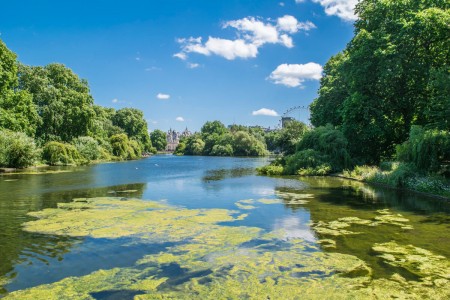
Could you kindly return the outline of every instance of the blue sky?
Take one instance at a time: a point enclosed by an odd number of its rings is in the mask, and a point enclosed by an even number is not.
[[[96,104],[115,108],[134,107],[143,110],[150,129],[168,130],[169,128],[198,130],[207,120],[220,120],[226,125],[235,123],[246,125],[277,126],[280,115],[293,106],[307,106],[316,97],[322,67],[331,56],[342,50],[352,37],[354,16],[352,11],[356,0],[285,0],[281,1],[259,0],[238,1],[192,0],[105,1],[101,0],[54,1],[44,0],[38,1],[5,1],[0,12],[0,37],[22,62],[29,65],[44,65],[54,62],[62,63],[88,81]],[[291,116],[301,119],[306,117],[306,112],[300,111]]]

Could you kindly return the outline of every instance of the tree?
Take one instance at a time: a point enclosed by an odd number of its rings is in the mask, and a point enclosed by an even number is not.
[[[0,128],[4,128],[25,133],[30,136],[34,136],[39,122],[36,106],[32,103],[32,97],[28,92],[19,90],[17,89],[18,85],[18,78],[17,74],[18,70],[18,64],[16,60],[16,55],[6,47],[6,46],[0,39]]]
[[[148,131],[148,127],[142,111],[134,108],[123,108],[116,112],[112,119],[114,125],[119,127],[123,129],[130,139],[134,139],[139,142],[144,151],[152,151],[152,145]]]
[[[296,145],[302,137],[309,129],[305,123],[293,120],[287,123],[285,127],[281,129],[278,141],[278,146],[284,154],[294,154]]]
[[[261,156],[265,155],[267,151],[265,145],[258,140],[247,132],[243,131],[238,131],[233,134],[232,148],[235,156]]]
[[[201,133],[203,137],[214,134],[214,133],[220,136],[221,135],[227,132],[227,129],[224,124],[219,121],[215,120],[217,121],[209,121],[204,124],[201,129]]]
[[[36,136],[44,141],[53,140],[69,141],[76,137],[89,135],[92,127],[92,123],[95,113],[93,109],[93,100],[86,80],[81,79],[70,69],[61,64],[50,64],[44,67],[30,67],[21,65],[19,69],[19,88],[27,91],[32,94],[34,103],[36,104],[41,121],[36,132]]]
[[[158,151],[162,151],[166,149],[167,143],[166,133],[158,129],[157,129],[152,132],[151,131],[150,137],[152,144]]]
[[[316,127],[325,125],[329,123],[335,126],[341,125],[343,117],[343,105],[344,101],[349,95],[348,85],[345,78],[345,63],[348,59],[348,55],[347,52],[341,52],[330,58],[324,67],[323,75],[318,93],[320,95],[310,104],[311,116],[311,123]]]

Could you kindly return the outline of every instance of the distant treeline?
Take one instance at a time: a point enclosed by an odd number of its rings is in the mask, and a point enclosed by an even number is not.
[[[300,135],[300,131],[305,130],[306,126],[302,123],[293,121],[286,129],[266,133],[261,127],[248,127],[240,125],[232,125],[227,128],[219,121],[208,121],[202,127],[200,132],[184,138],[180,142],[175,151],[175,155],[195,155],[218,156],[263,156],[268,154],[268,150],[274,151],[290,145],[295,145],[295,137]]]
[[[129,159],[141,157],[143,153],[155,152],[148,133],[147,124],[141,111],[133,108],[126,108],[118,110],[95,105],[87,81],[78,77],[73,71],[61,64],[50,64],[46,66],[26,66],[17,61],[15,54],[0,40],[0,167],[26,167],[40,162],[55,165],[62,165],[87,163],[94,160]]]

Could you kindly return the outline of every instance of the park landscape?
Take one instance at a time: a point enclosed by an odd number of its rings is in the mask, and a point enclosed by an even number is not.
[[[447,299],[450,295],[450,187],[449,6],[444,0],[293,1],[277,2],[215,4],[180,5],[179,11],[169,9],[160,1],[134,3],[156,11],[145,22],[135,16],[137,10],[124,10],[123,25],[113,24],[103,35],[105,44],[109,34],[167,22],[203,14],[210,27],[221,19],[223,23],[205,37],[179,37],[166,42],[157,26],[153,28],[162,46],[152,45],[151,50],[135,53],[132,62],[141,73],[108,58],[106,62],[131,75],[120,75],[121,84],[106,86],[94,71],[94,84],[90,84],[63,61],[37,65],[22,61],[44,60],[38,46],[35,53],[20,47],[23,39],[11,37],[17,32],[15,20],[5,21],[0,42],[0,214],[2,253],[0,257],[0,297],[7,299],[430,299]],[[320,59],[302,48],[315,33],[328,26],[347,32],[349,38],[335,43],[337,51],[323,55],[324,65],[315,62],[285,63],[293,59]],[[137,82],[143,78],[168,89],[162,79],[177,73],[185,74],[177,83],[178,90],[195,95],[195,104],[184,104],[184,98],[154,89],[156,99],[143,101]],[[303,105],[308,114],[307,118],[284,118],[273,109],[262,108],[249,114],[250,105],[281,107],[271,96],[286,97],[286,105]],[[219,96],[230,100],[205,101],[198,88],[212,83],[213,70],[224,87]],[[43,35],[48,26],[60,26],[76,39],[72,20],[56,20],[28,25]],[[93,32],[92,46],[98,37],[97,29],[114,21],[87,17],[87,23],[75,25]],[[70,60],[78,53],[64,53],[67,60],[88,74],[93,69],[82,60]],[[141,65],[160,54],[172,63],[165,67]],[[110,91],[135,95],[134,103],[121,97],[104,101]],[[274,59],[281,63],[265,78],[257,78]],[[173,126],[186,131],[175,141],[169,137]],[[235,39],[213,37],[231,29],[237,31]],[[246,101],[249,92],[270,99]],[[307,103],[297,103],[299,97],[312,97]],[[110,6],[112,12],[122,12],[122,7]],[[265,17],[251,16],[250,12],[269,15]],[[279,126],[272,125],[280,118],[285,121]]]

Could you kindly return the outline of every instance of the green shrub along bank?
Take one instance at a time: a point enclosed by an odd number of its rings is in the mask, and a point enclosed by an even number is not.
[[[275,175],[274,172],[278,175],[321,175],[321,176],[340,171],[351,166],[351,160],[347,150],[347,141],[341,132],[330,125],[320,127],[307,131],[299,140],[296,146],[296,150],[294,154],[284,156],[283,158],[275,161],[269,166],[257,169],[259,173],[265,175]]]
[[[22,168],[27,167],[34,164],[36,160],[40,157],[40,152],[35,143],[33,139],[29,137],[24,133],[19,132],[15,132],[8,130],[0,130],[0,167],[15,167]]]
[[[118,110],[95,105],[86,80],[80,78],[70,69],[61,64],[52,63],[46,66],[27,66],[19,63],[14,55],[0,39],[0,166],[22,168],[44,162],[53,165],[62,165],[85,164],[92,161],[116,159],[135,159],[141,157],[143,153],[153,153],[157,150],[152,146],[147,124],[142,111],[132,108],[125,108]],[[125,145],[121,151],[111,144],[112,136],[122,135],[126,137]]]

